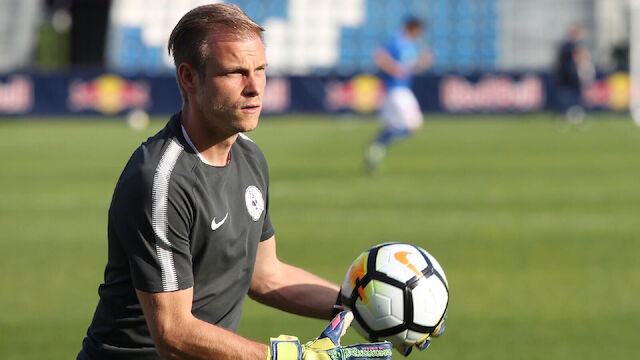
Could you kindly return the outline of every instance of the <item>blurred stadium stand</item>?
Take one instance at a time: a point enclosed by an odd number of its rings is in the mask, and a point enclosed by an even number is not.
[[[608,52],[623,35],[612,33],[611,29],[617,22],[615,0],[537,0],[323,0],[237,0],[232,2],[243,8],[249,15],[266,28],[265,39],[272,73],[301,74],[335,72],[343,73],[370,72],[375,70],[372,58],[374,48],[385,41],[392,32],[398,29],[406,15],[418,16],[429,23],[428,34],[424,41],[436,55],[434,70],[447,71],[543,69],[553,63],[554,47],[561,39],[570,24],[580,22],[589,30],[588,46]],[[172,27],[188,8],[212,1],[192,0],[114,0],[111,14],[108,53],[108,64],[118,71],[162,71],[173,66],[165,51],[166,40]],[[602,10],[603,14],[600,18],[596,10]]]
[[[333,71],[344,73],[371,72],[375,70],[372,55],[374,48],[386,40],[392,32],[400,27],[404,18],[410,14],[428,21],[430,32],[424,43],[429,43],[437,57],[435,66],[440,69],[493,69],[498,63],[498,0],[401,0],[397,1],[377,0],[300,0],[296,1],[280,0],[265,1],[257,0],[238,0],[233,2],[245,10],[249,15],[266,28],[265,39],[272,73],[306,74]],[[193,0],[174,1],[166,0],[115,0],[112,7],[108,51],[108,64],[115,69],[128,72],[147,71],[162,71],[172,68],[172,63],[166,53],[166,40],[173,26],[187,9],[211,1]]]
[[[266,29],[265,38],[270,76],[288,79],[277,86],[284,94],[297,82],[296,77],[323,77],[325,82],[336,76],[344,81],[358,74],[377,74],[372,55],[376,47],[384,43],[409,15],[421,18],[429,24],[427,34],[422,40],[435,54],[435,63],[428,73],[416,82],[419,90],[431,94],[420,103],[427,108],[451,110],[440,97],[446,87],[454,97],[486,96],[495,84],[507,84],[503,90],[519,89],[521,79],[529,79],[528,74],[536,74],[536,80],[523,82],[539,99],[527,103],[544,104],[548,96],[548,76],[556,57],[555,52],[570,25],[580,22],[586,29],[586,44],[601,75],[628,68],[630,14],[630,0],[297,0],[234,0],[224,1],[190,0],[0,0],[0,42],[7,50],[0,59],[0,94],[5,94],[6,108],[14,109],[13,94],[28,88],[22,85],[26,81],[37,90],[50,81],[41,77],[54,69],[56,74],[67,73],[76,76],[79,68],[85,72],[81,80],[97,89],[110,81],[93,83],[102,73],[111,72],[130,79],[141,78],[155,91],[154,80],[173,77],[173,63],[167,53],[166,44],[171,30],[184,13],[195,6],[216,2],[236,3]],[[598,84],[590,94],[599,107],[608,103],[613,86],[608,83]],[[350,94],[361,92],[355,84],[376,84],[364,82],[330,84],[325,86]],[[616,77],[615,86],[624,89],[627,80]],[[486,76],[509,77],[506,83],[499,78],[483,83]],[[33,109],[44,109],[34,94]],[[294,106],[296,91],[291,91],[291,99],[283,102]],[[58,78],[59,82],[69,84],[75,79]],[[514,110],[534,110],[545,104]],[[25,78],[14,78],[17,73],[31,74]],[[103,98],[104,92],[86,97]],[[151,100],[148,106],[158,106],[158,101]],[[459,76],[454,79],[444,79],[448,76]],[[3,107],[0,95],[0,113]]]
[[[580,22],[585,25],[588,34],[587,43],[600,65],[609,65],[612,50],[628,37],[629,20],[624,17],[628,4],[627,0],[377,0],[231,0],[267,29],[265,38],[272,74],[314,74],[332,72],[346,74],[375,71],[371,54],[375,47],[384,42],[409,14],[428,21],[428,34],[423,40],[436,54],[435,71],[542,70],[553,62],[554,50],[570,24]],[[0,44],[13,50],[0,58],[0,72],[6,72],[18,69],[38,69],[43,58],[37,54],[38,40],[47,41],[39,30],[47,21],[56,23],[57,9],[66,7],[73,19],[70,62],[98,65],[105,64],[111,70],[130,73],[141,72],[155,73],[170,72],[173,66],[166,52],[166,42],[172,27],[187,10],[202,4],[225,1],[184,0],[1,0],[0,5]],[[108,26],[101,25],[108,18]]]
[[[19,0],[1,0],[0,5],[0,47],[5,50],[0,58],[0,73],[14,70],[24,68],[30,65],[34,45],[37,41],[37,32],[40,22],[40,17],[41,7],[39,1]]]

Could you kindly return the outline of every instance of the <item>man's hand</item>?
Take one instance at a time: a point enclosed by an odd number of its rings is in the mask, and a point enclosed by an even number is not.
[[[282,335],[277,338],[272,338],[267,360],[295,360],[299,359],[308,360],[338,360],[361,359],[391,359],[392,353],[392,345],[388,342],[383,342],[353,345],[347,346],[340,346],[340,338],[343,336],[353,319],[353,314],[349,311],[343,311],[334,318],[326,329],[321,334],[318,338],[303,345],[300,344],[297,337]]]
[[[421,339],[414,344],[394,346],[394,348],[400,352],[405,357],[409,355],[414,347],[415,347],[422,351],[428,348],[431,342],[431,337],[439,337],[443,334],[445,329],[446,321],[447,314],[445,313],[444,317],[440,323],[432,333],[426,335]]]

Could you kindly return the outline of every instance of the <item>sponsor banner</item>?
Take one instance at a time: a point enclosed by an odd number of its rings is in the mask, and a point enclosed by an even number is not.
[[[112,115],[126,113],[136,108],[155,113],[172,113],[181,106],[180,96],[175,81],[172,77],[133,77],[110,73],[69,73],[67,74],[28,74],[0,76],[0,115],[62,115],[95,114]]]
[[[532,74],[516,75],[505,74],[493,75],[470,75],[449,74],[445,75],[425,75],[414,78],[413,89],[423,111],[428,112],[453,112],[457,113],[474,112],[527,112],[544,110],[546,106],[547,80],[541,75]],[[386,90],[383,82],[377,77],[370,75],[360,75],[339,81],[329,80],[326,85],[325,111],[333,112],[346,110],[364,114],[373,112],[379,109],[384,101]]]
[[[262,113],[284,113],[290,110],[291,104],[291,88],[290,81],[286,78],[269,78],[267,81],[264,94],[262,107]]]
[[[377,77],[369,74],[357,75],[350,79],[344,80],[329,80],[325,85],[325,96],[324,107],[329,111],[333,111],[348,110],[360,113],[371,113],[379,109],[385,95],[385,90],[383,82]]]
[[[504,75],[486,75],[475,81],[458,76],[446,76],[440,82],[440,102],[444,110],[453,112],[504,111],[536,111],[543,110],[545,105],[545,88],[543,79],[536,75],[525,75],[518,79],[512,76]]]
[[[0,115],[67,115],[90,114],[117,115],[140,109],[152,114],[169,114],[178,110],[183,103],[173,74],[135,76],[112,73],[93,73],[73,72],[64,74],[12,74],[0,76]],[[556,104],[553,82],[546,73],[453,74],[427,74],[414,78],[413,89],[423,111],[460,113],[483,112],[528,112],[552,110]],[[279,114],[297,112],[373,114],[383,105],[387,90],[382,79],[374,74],[359,74],[352,76],[310,76],[268,77],[263,103],[263,114]],[[583,95],[585,105],[591,109],[625,111],[629,105],[630,80],[627,73],[616,73],[606,76],[601,76],[586,88]]]
[[[0,81],[0,114],[18,114],[27,113],[31,111],[33,107],[34,98],[33,87],[34,89],[33,83],[30,77],[21,75],[8,76],[6,79]]]
[[[584,93],[584,97],[586,105],[591,108],[596,108],[609,109],[617,111],[625,111],[629,109],[631,88],[631,81],[628,73],[616,72],[609,76],[601,77],[588,86]]]
[[[147,81],[127,80],[117,75],[111,74],[105,74],[93,79],[86,81],[84,79],[72,78],[68,87],[68,95],[67,102],[69,110],[73,112],[94,111],[104,114],[111,115],[116,114],[128,109],[141,109],[146,110],[151,107],[151,90]]]

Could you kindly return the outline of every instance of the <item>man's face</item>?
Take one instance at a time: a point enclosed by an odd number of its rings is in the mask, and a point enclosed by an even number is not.
[[[581,41],[583,37],[584,33],[583,28],[580,26],[578,25],[571,27],[570,32],[569,30],[571,40],[576,41]]]
[[[422,26],[418,25],[412,25],[408,27],[407,26],[406,32],[410,38],[415,39],[419,39],[422,34]]]
[[[204,76],[200,76],[199,85],[195,95],[196,105],[203,116],[206,125],[210,130],[220,133],[231,134],[253,130],[257,125],[262,106],[262,102],[266,81],[265,71],[267,66],[263,42],[257,35],[248,39],[222,41],[209,37],[210,55],[207,60]]]

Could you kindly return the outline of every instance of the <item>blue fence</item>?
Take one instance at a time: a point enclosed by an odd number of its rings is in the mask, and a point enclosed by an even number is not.
[[[152,114],[165,114],[175,112],[182,103],[175,79],[172,75],[147,76],[128,76],[112,73],[69,73],[56,75],[30,74],[13,74],[0,76],[0,116],[13,115],[25,115],[122,114],[134,109],[142,109]],[[553,83],[547,75],[542,73],[492,73],[464,74],[451,73],[423,75],[415,79],[414,90],[423,111],[463,113],[474,112],[533,112],[553,109],[555,97]],[[383,82],[375,75],[362,74],[349,77],[330,77],[312,76],[290,77],[272,77],[268,79],[263,106],[263,114],[281,114],[294,112],[353,113],[369,114],[378,110],[386,91]],[[627,110],[629,97],[629,76],[623,72],[601,77],[585,91],[584,98],[586,106],[597,109]]]

